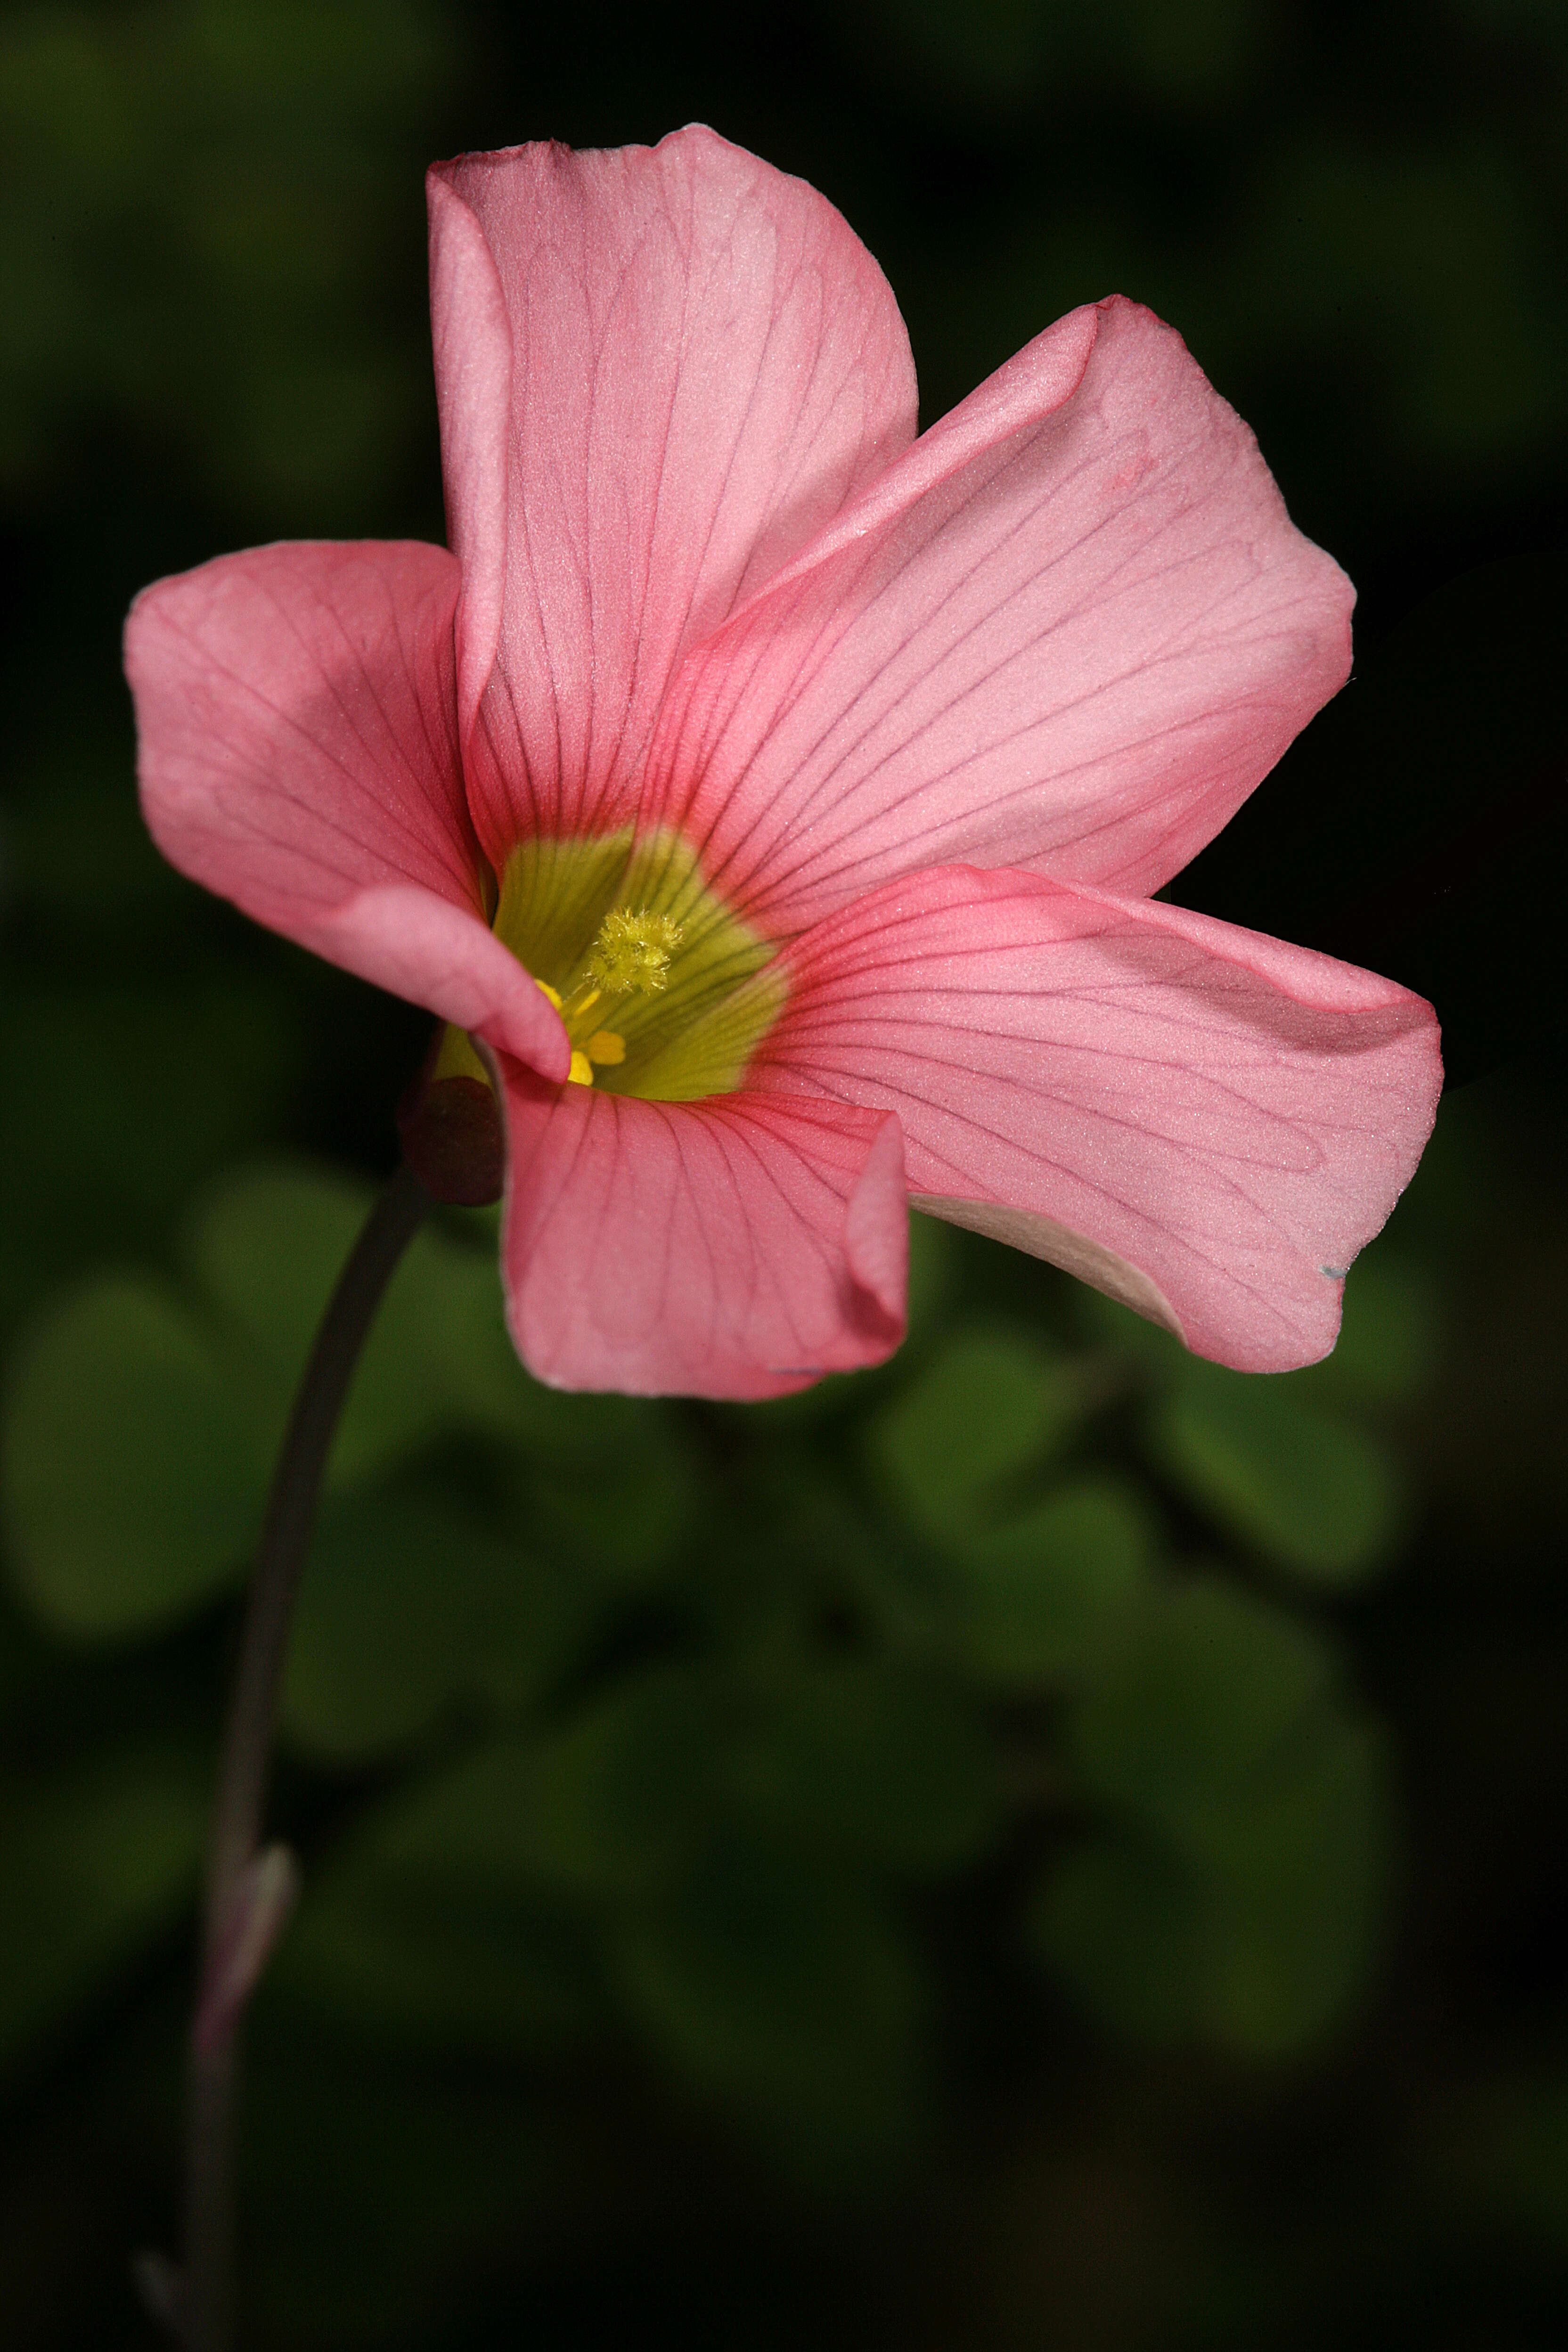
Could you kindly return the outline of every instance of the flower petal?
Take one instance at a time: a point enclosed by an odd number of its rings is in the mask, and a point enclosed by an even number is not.
[[[1432,1008],[1392,982],[1166,905],[1123,900],[1024,874],[939,869],[886,889],[806,934],[789,952],[793,995],[749,1082],[898,1114],[912,1202],[1053,1260],[1174,1328],[1195,1351],[1248,1370],[1284,1370],[1317,1360],[1334,1344],[1345,1267],[1382,1224],[1414,1169],[1432,1125],[1442,1074]]]
[[[476,652],[463,645],[463,738],[477,824],[494,863],[525,833],[601,832],[626,819],[668,678],[679,654],[789,560],[913,436],[916,392],[906,333],[881,271],[826,200],[698,126],[649,148],[576,153],[550,143],[458,159],[431,174],[437,383],[454,544],[461,551]],[[492,283],[503,302],[511,360],[507,415],[498,420],[501,341]],[[499,660],[475,737],[469,731],[491,625]],[[476,249],[475,225],[495,267],[488,279]]]
[[[449,553],[420,543],[282,544],[223,558],[143,591],[126,623],[126,666],[136,705],[142,808],[158,846],[177,868],[287,937],[562,1077],[569,1053],[559,1018],[523,968],[489,929],[457,751],[453,624],[459,572]]]
[[[441,454],[449,541],[464,578],[457,624],[459,740],[465,740],[496,660],[500,636],[508,535],[512,338],[497,267],[474,215],[434,169],[427,174],[433,362],[440,404]]]
[[[561,1387],[754,1400],[793,1391],[826,1373],[881,1362],[903,1336],[907,1235],[901,1146],[897,1119],[840,1105],[733,1096],[689,1106],[612,1096],[584,1087],[548,1087],[515,1065],[502,1065],[510,1159],[501,1256],[510,1331],[521,1354],[538,1377]]]
[[[647,814],[700,844],[709,882],[773,930],[800,928],[895,875],[950,861],[1021,866],[1135,894],[1157,887],[1214,835],[1348,673],[1351,587],[1333,562],[1294,529],[1249,431],[1211,388],[1174,332],[1120,297],[1062,319],[932,429],[794,563],[682,665],[650,766]]]

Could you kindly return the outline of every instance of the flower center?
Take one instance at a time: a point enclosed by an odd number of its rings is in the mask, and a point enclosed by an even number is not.
[[[561,1014],[573,1047],[570,1082],[593,1084],[595,1066],[612,1067],[626,1062],[626,1040],[623,1033],[602,1025],[598,1011],[607,998],[663,992],[668,987],[669,961],[682,936],[682,926],[665,913],[622,908],[605,916],[586,961],[586,974],[566,1000],[548,982],[539,983]]]
[[[742,922],[701,878],[694,853],[680,835],[663,832],[635,842],[629,829],[595,841],[528,841],[513,851],[501,876],[493,927],[560,1011],[572,1047],[571,1082],[652,1099],[691,1100],[734,1090],[784,1005],[786,986],[773,961],[773,947]],[[482,1067],[464,1033],[448,1031],[434,1076],[482,1076]]]

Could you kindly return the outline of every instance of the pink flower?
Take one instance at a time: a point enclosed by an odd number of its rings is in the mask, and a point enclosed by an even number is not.
[[[1284,1370],[1332,1347],[1346,1265],[1384,1220],[1429,1134],[1441,1073],[1432,1010],[1395,984],[1149,898],[1217,831],[1348,671],[1350,583],[1291,524],[1252,439],[1166,326],[1121,298],[1068,315],[918,440],[908,339],[880,271],[826,200],[697,127],[647,150],[574,153],[544,144],[437,165],[429,176],[435,356],[452,551],[416,543],[281,544],[217,560],[142,593],[126,632],[147,822],[172,862],[267,924],[451,1024],[432,1081],[461,1107],[494,1080],[507,1139],[502,1269],[514,1341],[538,1376],[566,1386],[760,1398],[887,1356],[903,1331],[907,1202],[1068,1266],[1232,1366]]]

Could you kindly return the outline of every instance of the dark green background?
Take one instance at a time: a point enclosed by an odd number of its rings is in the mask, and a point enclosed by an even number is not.
[[[432,156],[541,136],[616,144],[700,119],[826,192],[881,260],[909,320],[929,420],[1070,304],[1120,288],[1165,314],[1257,431],[1297,519],[1358,582],[1358,679],[1173,896],[1374,963],[1435,995],[1461,1077],[1408,1198],[1351,1280],[1345,1343],[1327,1368],[1270,1383],[1205,1371],[1056,1276],[969,1237],[921,1229],[910,1344],[887,1371],[757,1412],[548,1399],[506,1360],[484,1234],[458,1220],[412,1262],[345,1433],[306,1594],[275,1813],[302,1855],[306,1900],[254,2019],[247,2116],[247,2276],[258,2346],[835,2346],[994,2349],[1555,2346],[1568,2326],[1568,2075],[1563,1238],[1561,555],[1568,457],[1568,13],[1550,0],[1323,6],[1238,0],[858,0],[755,12],[171,0],[9,8],[0,22],[0,488],[7,547],[0,892],[5,1588],[0,1620],[0,2333],[24,2350],[154,2343],[128,2284],[132,2250],[171,2243],[195,1842],[257,1490],[289,1380],[365,1184],[392,1163],[391,1112],[426,1024],[248,926],[162,868],[138,829],[117,633],[137,586],[226,548],[288,535],[441,536],[420,175]]]

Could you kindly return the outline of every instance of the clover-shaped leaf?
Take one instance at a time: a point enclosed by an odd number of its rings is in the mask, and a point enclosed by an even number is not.
[[[14,1368],[4,1424],[3,1493],[21,1596],[51,1627],[70,1634],[102,1638],[155,1630],[197,1605],[236,1575],[258,1528],[281,1409],[255,1389],[232,1345],[170,1291],[145,1278],[111,1277],[89,1285],[59,1303],[33,1333]]]
[[[1148,1510],[1132,1489],[1103,1477],[1081,1477],[1058,1486],[1046,1497],[953,1549],[962,1575],[955,1633],[963,1657],[983,1680],[1003,1688],[1033,1686],[1080,1673],[1094,1652],[1104,1626],[1146,1593],[1155,1555],[1155,1533]]]
[[[882,1411],[868,1433],[873,1471],[911,1524],[931,1538],[942,1543],[970,1533],[1016,1482],[1048,1460],[1076,1429],[1086,1405],[1079,1367],[1053,1356],[1027,1334],[1003,1327],[972,1328],[952,1335]]]
[[[1161,1466],[1199,1510],[1247,1549],[1306,1580],[1331,1588],[1353,1586],[1387,1563],[1404,1524],[1406,1506],[1403,1483],[1390,1453],[1373,1434],[1317,1402],[1296,1377],[1253,1379],[1192,1359],[1153,1410],[1150,1427],[1151,1445]]]

